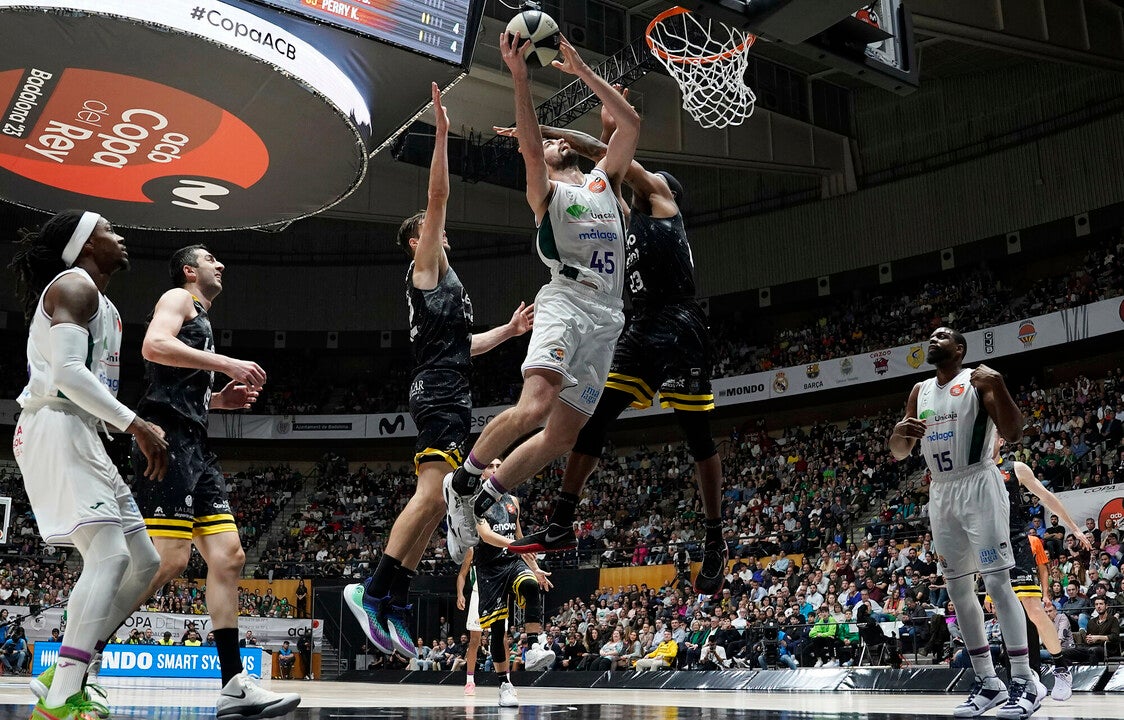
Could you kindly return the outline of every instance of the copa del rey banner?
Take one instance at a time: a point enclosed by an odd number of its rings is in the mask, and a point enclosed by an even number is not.
[[[1079,490],[1061,492],[1056,494],[1077,523],[1084,529],[1085,518],[1095,519],[1098,529],[1104,530],[1110,528],[1116,529],[1124,518],[1124,484],[1115,484]]]
[[[713,384],[716,405],[728,406],[798,395],[932,372],[926,361],[926,343],[917,343],[803,365],[738,376],[714,379]],[[973,364],[1124,330],[1124,297],[1119,297],[965,333],[969,345],[967,363]],[[211,437],[275,440],[298,439],[397,438],[417,436],[417,430],[409,413],[271,416],[212,412],[209,430]],[[472,432],[477,433],[507,406],[473,408],[471,423]],[[0,401],[0,424],[14,424],[20,408],[12,401]],[[643,411],[627,410],[623,418],[662,414],[671,410],[654,407]]]

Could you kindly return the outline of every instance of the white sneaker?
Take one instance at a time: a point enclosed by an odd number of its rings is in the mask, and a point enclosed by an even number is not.
[[[462,496],[455,491],[452,485],[454,471],[445,475],[442,484],[443,496],[446,504],[447,540],[451,559],[456,563],[462,563],[468,548],[475,547],[480,540],[473,511],[474,495]]]
[[[505,681],[501,683],[499,690],[499,707],[519,707],[518,697],[514,687],[510,682]]]
[[[813,667],[816,668],[820,668],[824,666],[824,661],[821,659],[817,659],[817,660]]]
[[[826,667],[832,667],[832,668],[841,666],[839,660],[835,659],[832,660],[826,664]]]
[[[982,715],[991,709],[1005,703],[1008,699],[1007,689],[997,677],[985,679],[977,677],[971,688],[968,698],[953,709],[953,716],[959,718],[974,718]]]
[[[1040,708],[1043,701],[1047,694],[1046,688],[1038,680],[1019,677],[1012,680],[1009,689],[1007,702],[997,711],[996,716],[1004,720],[1024,720]]]
[[[525,670],[530,671],[548,670],[557,658],[555,652],[551,650],[543,650],[537,642],[527,651],[525,663]]]
[[[1061,702],[1069,699],[1072,695],[1072,675],[1068,668],[1061,670],[1056,667],[1053,673],[1054,683],[1051,695],[1053,700]]]
[[[244,671],[233,677],[223,688],[216,704],[216,715],[219,720],[255,720],[259,718],[270,718],[282,716],[296,708],[301,702],[300,696],[292,693],[282,694],[269,691],[252,682],[247,673]]]

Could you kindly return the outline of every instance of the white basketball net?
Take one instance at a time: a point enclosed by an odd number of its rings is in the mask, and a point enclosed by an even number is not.
[[[648,41],[651,51],[681,87],[684,108],[703,128],[720,128],[739,125],[752,114],[756,98],[751,88],[745,84],[745,75],[748,65],[748,49],[757,38],[719,22],[713,22],[678,7],[653,21],[648,30]]]

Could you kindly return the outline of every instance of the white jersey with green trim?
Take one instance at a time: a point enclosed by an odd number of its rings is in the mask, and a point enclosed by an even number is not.
[[[22,408],[33,407],[46,400],[66,398],[53,381],[50,332],[52,320],[44,308],[44,299],[49,288],[62,276],[76,274],[94,284],[88,273],[80,268],[70,268],[60,273],[45,286],[31,320],[27,348],[29,381],[17,399]],[[103,385],[116,397],[119,386],[120,352],[122,337],[122,324],[120,315],[112,302],[99,291],[99,308],[84,326],[89,333],[86,366]],[[74,405],[77,412],[86,412]]]
[[[607,176],[602,170],[596,168],[585,176],[583,184],[566,184],[555,181],[547,212],[537,229],[536,246],[540,258],[550,268],[552,281],[561,277],[581,282],[616,298],[621,298],[624,286],[625,262],[624,244],[625,234],[622,212]]]
[[[996,430],[994,423],[981,403],[977,390],[971,383],[971,368],[963,368],[947,385],[939,385],[935,377],[922,381],[917,400],[918,418],[926,422],[925,434],[920,441],[921,452],[934,477],[959,475],[963,470],[990,458]]]

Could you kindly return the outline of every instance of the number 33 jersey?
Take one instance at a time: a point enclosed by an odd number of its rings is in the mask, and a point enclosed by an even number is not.
[[[555,182],[547,213],[538,227],[536,245],[539,256],[550,269],[553,281],[560,277],[583,283],[615,298],[622,298],[625,274],[624,229],[621,210],[606,173],[596,168],[585,176],[584,184],[576,185]]]
[[[926,423],[925,435],[920,440],[921,451],[933,476],[958,475],[968,468],[990,458],[995,436],[994,423],[981,403],[977,391],[970,383],[972,369],[964,368],[946,385],[939,385],[935,377],[922,382],[917,401],[918,417]]]

